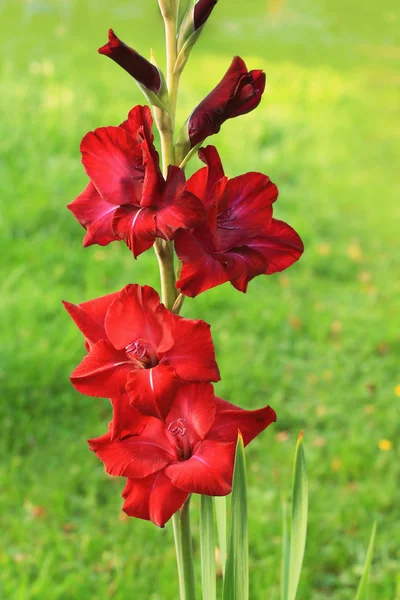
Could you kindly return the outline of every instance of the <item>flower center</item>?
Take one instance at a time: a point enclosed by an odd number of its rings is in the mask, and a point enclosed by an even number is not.
[[[182,419],[177,419],[169,424],[168,429],[173,436],[175,437],[179,435],[184,436],[186,433],[185,421]]]
[[[150,368],[157,365],[158,361],[155,353],[150,345],[144,339],[139,339],[131,343],[126,346],[125,351],[130,360],[136,364],[137,368]]]
[[[236,220],[236,217],[231,214],[232,213],[232,209],[227,209],[217,215],[217,225],[220,229],[231,230],[238,230],[239,228],[231,224]]]
[[[169,424],[167,429],[170,433],[176,440],[176,445],[178,452],[180,461],[186,460],[190,458],[192,450],[190,444],[189,438],[186,434],[187,430],[186,424],[184,419],[179,418]]]

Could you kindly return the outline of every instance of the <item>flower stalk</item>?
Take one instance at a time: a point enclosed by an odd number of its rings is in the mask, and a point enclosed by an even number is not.
[[[175,165],[174,130],[180,73],[174,71],[177,55],[177,24],[178,2],[175,9],[166,15],[163,13],[165,27],[166,41],[167,85],[169,97],[169,115],[159,109],[154,108],[156,123],[160,132],[163,173],[166,178],[168,171],[168,165]],[[195,600],[195,581],[190,522],[190,496],[184,504],[181,510],[174,514],[172,518],[173,524],[181,600]],[[165,306],[178,314],[183,302],[183,298],[177,303],[177,290],[175,285],[176,281],[174,267],[174,256],[172,243],[159,239],[154,243],[159,266],[162,294],[161,299]]]
[[[192,541],[190,523],[190,513],[189,509],[190,503],[190,496],[183,506],[181,510],[174,514],[172,518],[174,531],[180,590],[180,600],[196,600],[194,569],[192,546]]]

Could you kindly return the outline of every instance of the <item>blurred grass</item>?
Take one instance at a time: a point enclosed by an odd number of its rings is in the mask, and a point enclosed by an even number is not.
[[[225,285],[184,304],[184,315],[210,321],[223,380],[216,386],[220,396],[247,407],[270,403],[278,413],[278,422],[248,448],[252,600],[279,598],[281,496],[289,489],[292,458],[297,432],[304,427],[310,486],[310,526],[299,600],[354,599],[372,521],[377,519],[378,531],[371,583],[371,600],[400,598],[399,449],[399,324],[399,185],[397,177],[399,154],[399,20],[395,3],[326,3],[249,0],[246,4],[221,0],[207,29],[192,56],[181,89],[180,121],[220,79],[234,53],[241,54],[251,68],[264,68],[270,86],[258,111],[225,124],[216,142],[229,176],[254,169],[268,173],[281,189],[275,213],[300,231],[307,249],[301,261],[284,274],[252,282],[246,297]],[[60,306],[62,297],[76,303],[120,288],[130,281],[158,286],[156,263],[150,252],[135,262],[123,245],[81,249],[82,231],[64,206],[81,191],[87,179],[79,162],[79,139],[93,127],[119,123],[133,105],[143,101],[131,79],[113,63],[95,54],[111,25],[128,44],[146,54],[150,45],[162,57],[161,24],[155,0],[127,1],[4,0],[0,5],[2,52],[0,108],[0,220],[2,265],[0,326],[2,333],[0,373],[2,434],[0,440],[0,597],[8,600],[105,599],[171,600],[178,597],[171,526],[161,531],[150,524],[120,517],[122,481],[106,477],[101,464],[88,452],[85,439],[103,433],[110,415],[108,402],[79,395],[68,382],[68,375],[84,354],[80,336]]]

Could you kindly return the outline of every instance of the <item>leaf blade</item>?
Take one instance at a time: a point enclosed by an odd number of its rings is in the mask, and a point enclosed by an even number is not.
[[[297,593],[303,561],[306,541],[308,510],[308,484],[303,442],[303,433],[301,432],[298,438],[296,447],[294,463],[293,482],[292,519],[291,525],[290,544],[289,576],[287,600],[295,600]]]
[[[202,588],[203,600],[215,600],[216,596],[216,573],[215,550],[214,516],[213,501],[213,497],[202,495],[200,509],[200,542],[201,564]]]
[[[287,503],[285,498],[282,503],[282,551],[281,574],[281,600],[287,600],[289,579],[290,550],[290,542],[288,530],[288,508]]]
[[[240,433],[239,433],[236,451],[232,493],[230,524],[227,561],[223,592],[223,600],[248,600],[249,594],[248,538],[247,511],[246,480],[246,469],[243,439]]]
[[[372,529],[368,548],[364,565],[363,572],[356,595],[355,600],[367,600],[368,584],[369,576],[372,559],[373,555],[374,545],[376,530],[376,522],[374,522]]]
[[[217,526],[218,543],[220,552],[221,567],[223,578],[225,577],[226,562],[227,552],[227,500],[225,495],[220,497],[214,497],[214,502]]]

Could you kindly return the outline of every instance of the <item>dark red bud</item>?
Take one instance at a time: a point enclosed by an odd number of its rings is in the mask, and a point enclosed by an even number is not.
[[[240,57],[235,57],[229,69],[220,82],[214,89],[197,107],[189,118],[188,131],[191,148],[203,141],[209,136],[218,132],[224,122],[228,119],[248,113],[257,107],[261,100],[265,87],[266,80],[265,75],[261,70],[248,71],[244,62]]]
[[[111,28],[108,34],[109,40],[107,44],[98,49],[99,53],[109,57],[118,64],[142,85],[156,94],[159,92],[161,85],[161,78],[158,69],[133,49],[128,46],[119,39],[114,33]]]
[[[210,15],[213,9],[217,3],[217,0],[199,0],[195,6],[194,11],[194,27],[196,31],[206,22]]]

